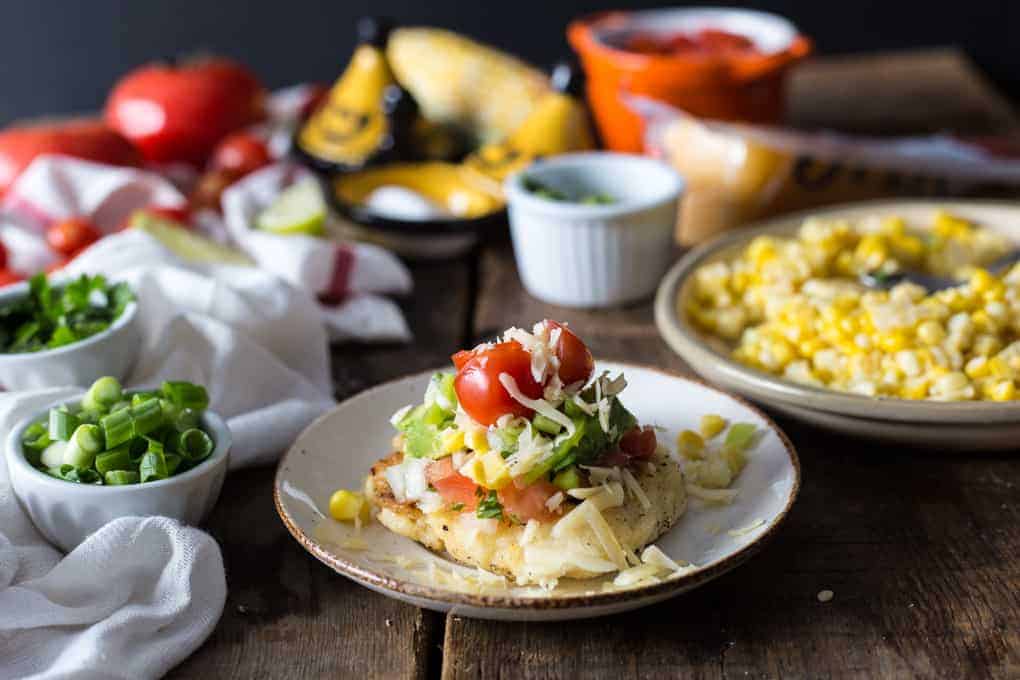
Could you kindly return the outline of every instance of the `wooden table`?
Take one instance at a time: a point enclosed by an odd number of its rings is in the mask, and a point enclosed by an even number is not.
[[[376,594],[336,574],[303,551],[277,518],[271,498],[273,468],[256,469],[232,474],[208,528],[223,547],[230,595],[221,622],[207,643],[170,675],[179,678],[295,678],[642,677],[1020,677],[1020,462],[1015,457],[898,450],[819,431],[779,419],[800,452],[804,483],[800,498],[775,541],[749,563],[698,590],[644,610],[597,620],[551,624],[518,624],[477,621],[420,610]],[[507,243],[497,243],[463,262],[413,264],[416,293],[402,303],[417,339],[412,346],[337,346],[332,356],[337,397],[343,399],[384,379],[444,364],[452,352],[506,328],[546,317],[568,320],[599,357],[637,360],[690,372],[657,336],[648,303],[620,310],[582,313],[543,305],[522,291]],[[940,51],[817,61],[799,73],[792,86],[793,119],[806,126],[831,125],[870,132],[952,128],[975,132],[1004,130],[1016,124],[1009,107],[958,52]],[[820,590],[832,590],[835,598],[823,604],[816,597]]]

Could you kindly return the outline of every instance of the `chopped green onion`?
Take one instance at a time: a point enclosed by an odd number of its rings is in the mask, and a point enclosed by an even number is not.
[[[99,426],[92,424],[81,424],[75,431],[72,439],[79,450],[83,452],[94,456],[104,449],[104,443],[102,430]]]
[[[106,446],[109,448],[114,448],[132,439],[135,435],[132,413],[132,409],[125,409],[110,414],[103,417],[100,422],[104,432]]]
[[[134,465],[130,453],[130,448],[126,443],[114,449],[102,453],[96,456],[95,461],[95,467],[100,474],[106,475],[108,472],[118,470],[130,470]]]
[[[134,434],[143,436],[148,434],[160,427],[164,421],[160,401],[155,399],[151,399],[129,409],[134,425]]]
[[[562,430],[562,426],[554,420],[540,414],[536,414],[532,422],[533,427],[538,430],[547,434],[556,435]]]
[[[165,459],[168,476],[175,473],[183,460],[180,455],[173,453],[166,453],[164,457]]]
[[[552,481],[555,486],[564,491],[567,491],[581,486],[581,479],[576,467],[572,466],[556,474]]]
[[[142,484],[151,481],[155,481],[167,478],[169,475],[165,458],[162,450],[156,451],[152,451],[150,439],[150,450],[142,456],[139,466],[140,480]]]
[[[736,423],[731,426],[727,434],[724,444],[725,447],[732,448],[741,451],[746,450],[751,444],[757,430],[756,426],[750,423]]]
[[[132,470],[127,470],[118,469],[109,471],[104,474],[104,478],[107,485],[122,485],[135,484],[139,482],[139,473]]]
[[[64,450],[62,462],[65,465],[70,465],[82,469],[89,468],[93,465],[96,453],[82,450],[76,444],[73,438],[66,446]]]
[[[22,446],[26,456],[30,463],[36,466],[40,465],[41,457],[42,452],[52,443],[48,430],[47,424],[40,421],[32,424],[22,433]]]
[[[49,437],[54,440],[69,441],[74,432],[80,424],[79,418],[63,408],[50,409],[49,416]]]
[[[205,458],[211,454],[214,448],[214,444],[210,436],[202,430],[193,428],[180,433],[177,438],[176,445],[177,451],[185,458],[190,461],[196,462]]]
[[[165,381],[161,387],[161,394],[179,408],[189,408],[202,411],[208,407],[209,401],[208,393],[204,387],[187,382],[179,381]]]
[[[131,408],[131,402],[127,400],[122,400],[110,407],[109,412],[112,413],[125,409]]]
[[[159,398],[159,393],[155,392],[136,392],[131,397],[131,405],[134,407],[141,405],[141,404],[150,400]]]
[[[85,410],[98,412],[105,411],[111,406],[121,400],[122,394],[122,388],[119,382],[115,378],[108,376],[104,376],[95,381],[89,389],[82,401],[82,405]]]
[[[180,432],[190,430],[198,427],[200,423],[201,415],[198,411],[190,408],[184,408],[178,413],[173,426]]]

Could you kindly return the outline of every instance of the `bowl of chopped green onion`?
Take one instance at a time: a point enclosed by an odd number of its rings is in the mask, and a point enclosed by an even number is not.
[[[3,288],[0,292],[0,386],[8,390],[22,390],[74,385],[85,387],[101,376],[110,375],[123,379],[135,363],[141,343],[137,305],[134,294],[126,283],[111,283],[100,275],[48,280],[45,274],[39,274],[28,281]]]
[[[227,468],[231,437],[225,422],[208,408],[209,397],[204,387],[187,382],[166,381],[158,389],[125,392],[117,380],[109,376],[98,379],[79,399],[59,402],[20,423],[10,433],[5,452],[13,490],[39,530],[52,542],[68,552],[109,521],[124,516],[168,516],[192,525],[201,522],[217,501]]]

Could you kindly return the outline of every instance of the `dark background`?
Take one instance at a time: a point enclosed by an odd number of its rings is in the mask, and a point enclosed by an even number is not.
[[[341,71],[352,48],[355,18],[368,12],[390,16],[402,23],[444,26],[501,47],[540,65],[549,64],[567,52],[563,29],[572,17],[595,10],[624,7],[654,7],[662,3],[622,1],[616,4],[589,4],[571,0],[515,0],[460,2],[453,0],[376,0],[372,2],[293,0],[182,0],[157,2],[153,0],[1,0],[0,9],[0,124],[19,118],[99,109],[112,82],[131,67],[149,59],[198,51],[216,51],[249,63],[271,88],[301,80],[331,80]],[[817,53],[828,54],[955,44],[963,48],[1015,101],[1020,95],[1020,0],[976,0],[888,2],[837,0],[772,0],[741,3],[745,6],[770,10],[787,16],[816,41]]]

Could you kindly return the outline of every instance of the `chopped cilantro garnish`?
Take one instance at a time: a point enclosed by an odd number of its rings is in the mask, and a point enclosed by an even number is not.
[[[498,499],[496,490],[490,490],[488,494],[479,502],[476,513],[476,517],[484,519],[503,519],[503,508]],[[482,489],[479,486],[479,491]]]

